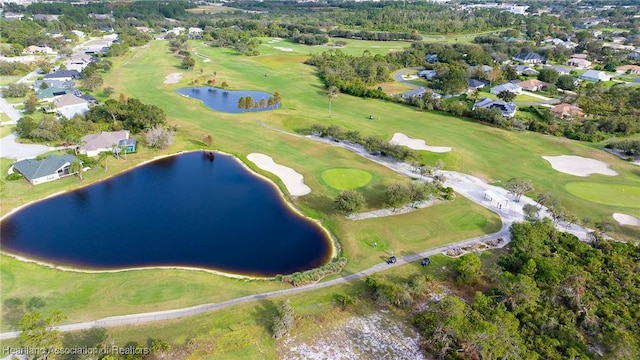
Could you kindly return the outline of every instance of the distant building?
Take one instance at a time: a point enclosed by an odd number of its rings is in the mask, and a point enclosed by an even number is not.
[[[571,58],[567,61],[567,65],[575,67],[578,69],[585,69],[591,67],[592,63],[589,61],[584,59],[576,58]]]
[[[535,92],[540,91],[549,86],[553,84],[548,83],[535,79],[531,79],[523,81],[522,81],[515,84],[519,86],[523,89],[529,91]]]
[[[516,84],[510,83],[503,83],[505,84],[498,85],[491,88],[490,93],[496,95],[504,91],[513,92],[511,93],[520,94],[522,91],[522,87]]]
[[[488,84],[488,82],[481,80],[473,78],[468,78],[470,79],[467,79],[468,88],[472,90],[476,90],[482,88]]]
[[[545,63],[547,59],[536,53],[531,52],[527,53],[522,53],[517,55],[511,58],[514,60],[524,64],[534,64]]]
[[[438,55],[436,54],[427,54],[425,57],[425,61],[427,61],[429,63],[437,63],[438,61]]]
[[[24,49],[24,53],[27,54],[53,54],[54,52],[52,48],[48,46],[39,46],[31,45]]]
[[[44,80],[50,80],[69,81],[79,79],[81,78],[81,74],[77,71],[73,70],[60,70],[44,75]]]
[[[526,76],[538,75],[539,72],[532,68],[526,65],[519,65],[515,66],[516,73],[519,75],[528,75]]]
[[[56,180],[66,176],[75,174],[75,172],[70,172],[71,164],[79,160],[76,157],[68,154],[60,155],[48,155],[44,160],[27,159],[19,161],[13,164],[13,170],[24,176],[26,180],[35,185]]]
[[[611,80],[611,76],[607,75],[606,73],[602,71],[593,70],[589,70],[584,73],[580,75],[579,76],[580,79],[590,81],[596,82],[603,81],[609,81]]]
[[[550,109],[549,110],[552,115],[558,118],[565,120],[580,119],[585,117],[584,111],[578,107],[567,103],[562,103]]]
[[[638,65],[622,65],[624,66],[620,66],[616,67],[616,73],[620,74],[624,74],[626,73],[636,75],[640,74],[640,66]]]
[[[432,80],[437,75],[436,70],[423,70],[418,72],[418,76],[424,78],[428,80]]]
[[[515,104],[510,102],[506,102],[501,100],[495,100],[487,98],[483,98],[474,104],[472,110],[479,108],[497,109],[501,112],[504,117],[513,117],[515,114],[517,108]]]
[[[568,75],[571,73],[572,69],[564,66],[554,65],[552,66],[548,66],[544,68],[548,69],[552,69],[556,71],[560,75]]]

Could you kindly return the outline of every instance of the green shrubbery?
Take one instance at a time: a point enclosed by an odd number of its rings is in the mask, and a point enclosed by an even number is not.
[[[279,275],[275,278],[277,279],[295,286],[300,286],[316,282],[328,275],[339,273],[343,269],[347,262],[347,258],[342,257],[335,258],[329,263],[321,267],[302,272],[298,272],[288,275]]]

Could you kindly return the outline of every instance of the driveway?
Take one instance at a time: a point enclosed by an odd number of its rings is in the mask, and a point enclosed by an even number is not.
[[[55,149],[47,146],[34,144],[21,144],[16,142],[17,134],[13,133],[1,139],[0,140],[0,157],[18,160],[33,158],[39,155]]]

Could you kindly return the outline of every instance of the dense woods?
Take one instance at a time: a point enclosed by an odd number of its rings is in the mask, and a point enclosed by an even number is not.
[[[497,265],[484,264],[485,274],[479,272],[476,254],[465,255],[457,261],[456,270],[463,279],[462,284],[477,283],[475,295],[447,295],[442,300],[429,302],[428,309],[414,316],[414,322],[423,336],[426,351],[439,358],[495,359],[500,358],[560,359],[601,357],[613,359],[631,359],[640,356],[640,276],[637,270],[640,248],[635,245],[598,239],[591,243],[581,242],[572,235],[555,230],[550,220],[514,224],[511,229],[512,239],[509,252],[500,258]],[[431,277],[419,276],[405,282],[393,282],[377,277],[366,279],[372,296],[378,305],[408,309],[425,298],[430,293],[443,291],[441,285]],[[469,274],[477,277],[470,282]]]

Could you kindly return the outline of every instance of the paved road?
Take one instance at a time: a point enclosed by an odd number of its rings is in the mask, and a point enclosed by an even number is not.
[[[459,248],[485,241],[503,238],[502,246],[506,245],[510,238],[509,228],[514,221],[521,221],[523,217],[522,206],[527,203],[536,204],[533,200],[523,196],[519,203],[511,202],[507,205],[498,207],[485,198],[485,191],[490,190],[505,197],[509,196],[505,189],[490,185],[473,176],[452,171],[441,171],[446,178],[445,186],[452,186],[456,192],[483,206],[499,215],[502,221],[502,227],[497,233],[481,236],[403,256],[399,256],[395,264],[381,263],[363,271],[324,282],[293,288],[252,295],[216,303],[212,303],[179,309],[109,317],[94,321],[59,326],[58,329],[63,332],[70,331],[85,330],[97,327],[107,327],[125,325],[132,325],[191,316],[257,300],[298,293],[350,282],[393,267],[419,260],[425,257],[445,252],[450,249]],[[416,177],[415,169],[408,164],[374,156],[369,154],[358,145],[343,143],[337,143],[330,140],[314,137],[307,137],[310,139],[345,148],[357,154],[407,176]],[[570,231],[582,239],[586,238],[586,229],[575,225]],[[17,337],[19,332],[0,333],[0,339],[8,339]]]
[[[16,142],[17,134],[13,133],[1,139],[0,140],[0,157],[19,160],[30,158],[34,158],[39,155],[57,149],[51,147],[35,144],[21,144]],[[0,176],[4,176],[1,173]]]
[[[9,103],[8,103],[4,97],[0,96],[0,109],[9,116],[10,120],[8,123],[11,124],[17,124],[17,122],[21,117],[20,113]],[[5,125],[5,123],[2,124]]]

